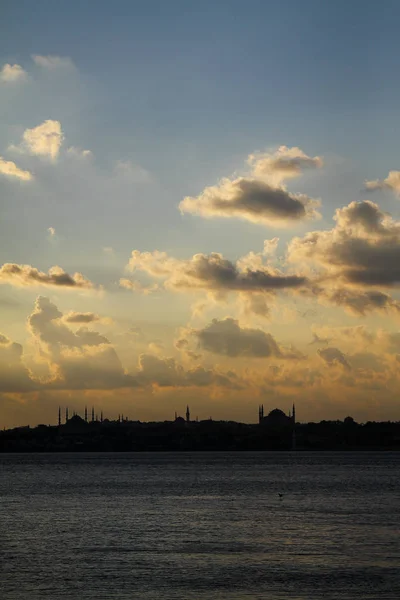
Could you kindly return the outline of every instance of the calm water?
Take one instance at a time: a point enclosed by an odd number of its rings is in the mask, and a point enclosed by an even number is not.
[[[169,599],[201,600],[288,599],[400,599],[400,453],[299,453],[208,453],[0,455],[0,596],[2,600],[27,599]]]

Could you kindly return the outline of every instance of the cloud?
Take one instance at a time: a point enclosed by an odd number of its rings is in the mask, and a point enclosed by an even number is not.
[[[326,326],[314,327],[313,326],[314,334],[318,339],[322,336],[327,339],[319,339],[322,343],[326,342],[328,344],[334,340],[340,340],[341,342],[350,343],[354,348],[359,346],[362,348],[373,343],[376,338],[375,334],[367,329],[364,325],[359,325],[355,326],[335,327]]]
[[[122,178],[132,183],[147,183],[151,182],[151,175],[146,169],[139,165],[135,164],[128,160],[124,161],[120,160],[115,163],[114,170],[114,177]]]
[[[263,249],[261,252],[257,253],[252,251],[237,260],[237,267],[241,270],[261,270],[265,268],[265,265],[269,265],[273,264],[277,250],[279,238],[275,237],[275,238],[264,240]]]
[[[316,209],[319,205],[319,201],[310,198],[303,194],[293,194],[282,188],[274,188],[269,184],[259,180],[240,177],[234,180],[224,179],[218,185],[206,188],[198,197],[187,197],[182,200],[179,206],[182,213],[189,213],[206,217],[238,217],[254,223],[270,226],[284,226],[301,220],[318,218],[319,214]]]
[[[61,321],[63,314],[58,309],[56,305],[50,301],[47,297],[39,296],[36,301],[34,310],[28,320],[29,328],[32,334],[54,349],[62,345],[72,348],[86,346],[84,345],[93,346],[110,343],[108,339],[96,332],[83,327],[74,332],[70,329]],[[72,317],[79,315],[81,318],[83,313],[72,313]],[[89,322],[80,320],[71,322]],[[65,317],[66,322],[71,313]]]
[[[188,345],[189,344],[188,340],[184,338],[181,338],[175,341],[175,347],[179,350],[185,349]]]
[[[303,168],[316,168],[322,166],[322,159],[318,157],[311,158],[298,148],[289,148],[282,146],[273,154],[254,154],[250,155],[247,162],[251,167],[251,173],[245,177],[238,177],[234,179],[224,178],[217,185],[208,187],[197,197],[187,197],[182,200],[179,206],[182,213],[188,213],[210,218],[214,217],[241,218],[251,222],[271,226],[285,226],[306,219],[314,219],[320,216],[316,209],[321,203],[305,195],[288,192],[282,184],[284,180],[299,176]]]
[[[2,68],[0,72],[0,82],[7,83],[14,83],[21,82],[26,80],[28,76],[26,72],[20,65],[16,64],[12,65],[7,63]]]
[[[389,172],[388,176],[385,179],[381,180],[378,179],[365,182],[365,190],[370,191],[385,190],[385,189],[393,191],[396,195],[400,195],[400,171],[393,171],[395,170]]]
[[[326,345],[330,343],[331,341],[331,339],[326,337],[322,337],[317,334],[319,333],[314,332],[312,333],[313,337],[313,338],[309,345],[319,344]]]
[[[318,354],[329,366],[333,366],[338,364],[344,367],[345,369],[349,370],[352,368],[346,359],[345,355],[337,348],[333,347],[329,347],[327,348],[318,350]]]
[[[241,385],[236,376],[232,373],[226,374],[218,372],[212,369],[206,369],[200,366],[193,369],[186,370],[172,358],[160,358],[156,356],[147,354],[142,354],[139,358],[139,369],[136,375],[137,380],[143,385],[149,384],[156,385],[160,387],[187,387],[192,386],[196,387],[215,386],[236,389],[240,389]]]
[[[211,323],[202,329],[192,329],[188,333],[196,338],[201,349],[214,353],[230,357],[242,357],[265,358],[269,357],[288,358],[299,358],[300,354],[292,351],[286,351],[280,347],[272,335],[259,329],[241,328],[238,322],[231,318],[226,318],[222,320],[213,319]]]
[[[400,303],[392,298],[387,294],[376,290],[368,291],[359,291],[351,289],[340,288],[338,289],[328,289],[319,291],[319,297],[326,300],[330,303],[344,308],[351,314],[358,316],[364,316],[369,312],[374,311],[378,311],[386,313],[392,312],[400,314]]]
[[[92,151],[86,149],[86,150],[72,146],[71,146],[67,149],[66,153],[69,157],[81,160],[93,158],[93,154]]]
[[[68,68],[68,69],[75,68],[73,61],[68,57],[62,57],[54,55],[45,55],[47,56],[39,55],[32,55],[32,59],[36,65],[45,69],[52,70],[63,68],[63,69]]]
[[[305,276],[292,273],[284,273],[271,264],[271,254],[277,243],[275,239],[266,241],[266,249],[260,253],[250,253],[234,262],[227,260],[220,253],[198,254],[189,259],[177,259],[169,256],[164,252],[141,252],[134,249],[126,269],[133,271],[142,271],[153,278],[164,279],[162,287],[168,291],[193,293],[201,290],[207,294],[207,302],[197,303],[192,307],[193,313],[198,315],[208,307],[227,301],[229,295],[235,293],[243,314],[253,313],[263,318],[269,317],[270,303],[277,292],[300,289],[310,284]],[[140,291],[140,284],[132,283],[127,280],[121,280],[123,286]]]
[[[192,351],[190,350],[189,350],[185,353],[188,358],[195,361],[201,359],[203,355]]]
[[[33,179],[32,173],[28,171],[20,169],[14,162],[4,160],[0,155],[0,175],[3,175],[7,177],[12,178],[18,179],[22,181],[29,181]]]
[[[2,283],[19,286],[35,286],[39,285],[46,286],[54,286],[60,288],[89,289],[94,288],[93,284],[80,273],[76,273],[71,275],[64,271],[60,266],[52,266],[47,273],[41,271],[29,265],[21,265],[13,263],[5,263],[0,268],[0,284]]]
[[[107,389],[121,387],[134,387],[138,385],[134,379],[125,373],[115,351],[108,338],[83,326],[74,332],[65,323],[65,318],[62,312],[48,298],[39,296],[36,301],[34,310],[28,319],[28,328],[31,334],[38,352],[31,362],[31,368],[32,378],[44,385],[57,389]],[[47,364],[47,369],[43,369],[43,363]]]
[[[0,392],[10,392],[17,391],[26,392],[35,388],[35,385],[30,378],[28,371],[22,361],[23,348],[20,344],[12,342],[5,336],[0,334]]]
[[[164,349],[164,345],[161,341],[157,340],[156,340],[151,342],[148,345],[148,349],[152,354],[161,355]]]
[[[90,323],[95,322],[100,320],[100,317],[96,314],[91,312],[81,313],[72,311],[64,316],[64,321],[68,323]]]
[[[30,369],[32,378],[41,385],[53,389],[109,389],[125,387],[137,387],[138,384],[133,377],[125,373],[120,360],[114,348],[107,337],[85,327],[81,327],[75,332],[66,325],[66,316],[47,297],[39,296],[36,301],[34,310],[28,319],[28,328],[32,336],[36,353],[30,361]]]
[[[26,129],[23,134],[21,144],[18,146],[10,146],[10,150],[24,153],[24,152],[43,157],[48,158],[53,161],[57,159],[63,139],[63,134],[60,122],[55,120],[46,120],[41,124],[31,129]]]
[[[149,285],[147,286],[138,281],[135,281],[124,278],[119,279],[119,285],[121,288],[129,290],[135,292],[141,293],[145,295],[148,295],[158,290],[158,285],[156,284]]]
[[[130,374],[125,371],[113,346],[108,338],[96,331],[83,326],[74,331],[67,324],[84,322],[88,324],[99,318],[93,313],[68,313],[64,315],[48,297],[39,296],[36,300],[34,309],[28,318],[28,330],[32,336],[29,345],[33,352],[24,355],[24,365],[22,361],[22,346],[10,342],[6,336],[0,334],[0,391],[28,391],[34,389],[59,390],[88,389],[146,388],[150,386],[182,388],[191,387],[221,387],[233,389],[242,389],[242,384],[237,376],[232,372],[224,373],[214,369],[207,369],[200,366],[192,369],[186,369],[172,358],[164,358],[159,356],[163,346],[156,340],[150,346],[153,354],[140,354],[137,368]]]
[[[191,259],[183,260],[170,257],[164,252],[141,252],[134,249],[127,268],[133,272],[137,270],[145,272],[153,277],[166,279],[164,284],[167,289],[183,290],[198,289],[212,290],[223,292],[237,291],[248,292],[268,292],[288,288],[296,288],[305,284],[307,279],[301,276],[289,274],[284,274],[268,265],[262,266],[254,270],[240,264],[240,260],[234,263],[226,259],[219,253],[203,254],[196,254]]]
[[[400,284],[400,221],[395,221],[375,204],[369,201],[353,202],[343,208],[337,209],[335,215],[336,225],[332,230],[308,232],[303,238],[294,238],[289,245],[288,261],[316,266],[325,283],[334,281],[337,285],[345,283],[358,288],[379,286],[390,287]]]
[[[259,293],[254,292],[250,293],[239,293],[239,304],[241,308],[244,315],[255,315],[262,318],[270,318],[270,313],[271,303],[272,299],[270,293],[267,297],[265,293]]]
[[[56,231],[54,227],[49,227],[47,230],[49,234],[50,239],[51,238],[54,238],[56,234]]]
[[[314,169],[323,167],[323,158],[318,156],[310,157],[297,147],[280,146],[275,153],[256,153],[249,155],[247,163],[252,166],[252,173],[255,177],[266,178],[272,185],[277,186],[282,184],[285,180],[299,177],[304,169]]]
[[[159,355],[163,347],[157,340],[150,346],[153,354],[142,354],[139,359],[137,368],[130,374],[125,371],[113,346],[108,338],[96,331],[83,327],[73,330],[67,325],[71,323],[92,322],[96,316],[92,313],[62,313],[55,304],[46,297],[40,296],[36,299],[34,309],[28,318],[28,330],[31,336],[28,346],[28,352],[24,354],[22,346],[11,342],[6,336],[0,333],[0,391],[24,393],[33,390],[109,390],[121,388],[135,388],[162,387],[185,388],[191,387],[204,388],[228,388],[234,390],[243,389],[243,383],[234,372],[221,372],[216,369],[207,369],[201,366],[195,368],[187,369],[172,358],[164,358]],[[200,358],[193,353],[192,360]]]

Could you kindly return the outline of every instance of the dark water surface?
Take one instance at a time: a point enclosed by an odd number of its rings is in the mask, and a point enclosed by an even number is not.
[[[0,596],[1,600],[78,599],[208,600],[283,599],[400,599],[400,453],[271,453],[188,453],[0,455]]]

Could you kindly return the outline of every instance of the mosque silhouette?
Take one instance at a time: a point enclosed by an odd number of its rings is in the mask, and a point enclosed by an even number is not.
[[[91,410],[91,417],[89,420],[88,410],[86,406],[84,410],[84,417],[82,417],[75,412],[69,418],[69,408],[65,407],[65,420],[62,424],[62,410],[59,406],[58,413],[58,427],[68,435],[76,435],[88,433],[91,429],[94,431],[110,425],[122,425],[129,426],[138,425],[147,426],[139,421],[132,421],[122,414],[119,414],[117,419],[111,420],[104,418],[102,410],[99,418],[93,406]],[[291,411],[287,414],[277,408],[273,409],[266,415],[264,415],[264,405],[260,404],[258,411],[258,424],[260,428],[266,435],[271,436],[283,437],[291,442],[292,449],[296,449],[296,412],[294,403]],[[168,422],[179,429],[189,427],[190,430],[202,423],[213,423],[212,418],[207,419],[199,422],[198,417],[192,422],[191,418],[189,405],[187,405],[185,417],[179,416],[176,411],[174,421]]]

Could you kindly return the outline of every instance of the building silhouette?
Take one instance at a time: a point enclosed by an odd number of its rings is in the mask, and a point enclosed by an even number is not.
[[[295,424],[296,415],[295,410],[295,406],[293,403],[292,414],[289,410],[288,416],[280,409],[276,408],[272,410],[265,417],[264,412],[264,406],[262,403],[259,407],[259,424],[262,425],[280,426],[291,425]]]
[[[290,410],[287,416],[281,409],[276,408],[272,410],[265,417],[264,412],[264,404],[259,405],[259,409],[258,413],[259,419],[259,425],[263,427],[271,436],[273,432],[288,436],[291,435],[291,446],[293,450],[296,449],[296,412],[295,405],[293,402],[292,411],[291,413]]]

